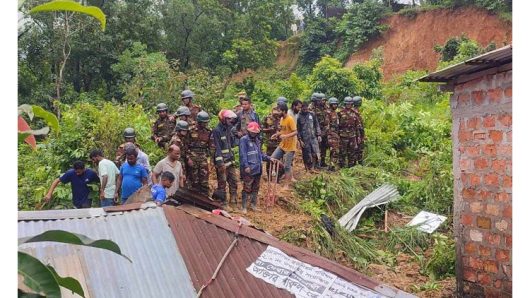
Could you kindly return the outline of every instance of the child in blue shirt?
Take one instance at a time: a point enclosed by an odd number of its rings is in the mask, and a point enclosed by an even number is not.
[[[166,171],[161,174],[161,179],[159,184],[154,184],[151,188],[151,192],[153,197],[153,201],[159,206],[165,201],[166,197],[166,188],[170,188],[175,179],[175,177],[172,172]]]

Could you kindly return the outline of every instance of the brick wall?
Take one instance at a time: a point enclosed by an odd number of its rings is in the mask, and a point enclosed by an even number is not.
[[[457,288],[459,296],[485,297],[494,297],[511,296],[512,213],[512,70],[493,75],[489,75],[455,86],[451,101],[451,106],[453,121],[453,166],[455,175],[454,192],[455,196],[454,209],[455,235],[457,239]]]

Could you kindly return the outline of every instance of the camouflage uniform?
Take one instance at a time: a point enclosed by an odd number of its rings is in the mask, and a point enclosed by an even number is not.
[[[195,189],[202,193],[209,195],[208,177],[209,179],[208,157],[210,150],[210,138],[211,130],[205,126],[200,126],[198,125],[189,131],[189,137],[184,142],[189,141],[183,146],[187,146],[187,160],[191,160],[193,164],[186,173],[188,182],[190,187]]]
[[[319,106],[314,106],[312,110],[318,121],[321,133],[321,142],[319,143],[320,159],[321,163],[320,166],[325,167],[326,165],[326,156],[329,145],[328,144],[328,140],[329,120],[327,117],[327,110],[324,102]]]
[[[355,107],[354,110],[357,116],[358,120],[356,127],[357,135],[357,150],[355,150],[355,157],[354,157],[356,164],[362,164],[364,148],[365,135],[364,130],[364,126],[362,118],[359,111],[357,107]]]
[[[338,113],[339,123],[340,151],[339,157],[339,161],[340,167],[345,167],[343,166],[351,167],[355,165],[355,151],[358,147],[357,140],[357,134],[358,118],[353,108],[345,108]]]
[[[219,123],[212,131],[211,137],[212,137],[213,150],[212,159],[214,161],[217,175],[217,188],[214,193],[224,204],[226,201],[226,185],[228,180],[230,195],[230,203],[232,202],[237,203],[237,179],[234,154],[232,150],[234,142],[234,138],[231,131],[232,126]]]
[[[178,146],[181,150],[181,157],[180,161],[183,167],[184,176],[185,174],[186,176],[187,162],[187,157],[189,153],[189,151],[188,147],[189,141],[187,141],[189,134],[185,136],[183,136],[175,132],[172,137],[169,143],[169,146],[174,144]]]
[[[157,144],[158,146],[162,148],[166,148],[168,146],[166,146],[170,140],[175,127],[175,121],[174,119],[170,119],[170,117],[165,117],[164,119],[158,118],[155,122],[152,128],[152,135],[150,139],[155,140],[156,137],[160,137],[161,139]]]
[[[264,135],[264,139],[266,143],[266,155],[271,156],[274,151],[279,144],[279,139],[271,139],[272,135],[280,131],[280,127],[281,113],[277,108],[276,111],[273,107],[273,111],[268,115],[266,117],[263,122],[262,131]]]
[[[339,134],[339,120],[337,111],[330,108],[327,111],[327,118],[329,122],[327,139],[330,152],[330,163],[329,165],[332,170],[336,169],[338,165],[340,139]]]
[[[193,103],[190,102],[190,104],[186,106],[190,109],[191,113],[191,115],[186,121],[190,124],[190,130],[192,126],[195,126],[196,122],[197,115],[201,110],[202,112],[202,107]]]
[[[126,158],[125,154],[125,150],[124,148],[126,143],[123,143],[119,145],[116,151],[116,158],[115,156],[114,162],[119,169],[124,162],[125,162]],[[134,142],[134,145],[141,150],[139,145],[137,144],[139,143]]]

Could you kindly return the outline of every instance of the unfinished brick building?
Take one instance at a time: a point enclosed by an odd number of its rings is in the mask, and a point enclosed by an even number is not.
[[[454,184],[454,230],[457,243],[457,293],[459,297],[510,297],[512,292],[512,46],[510,45],[423,77],[420,81],[429,82],[443,82],[442,90],[452,92],[451,98]]]

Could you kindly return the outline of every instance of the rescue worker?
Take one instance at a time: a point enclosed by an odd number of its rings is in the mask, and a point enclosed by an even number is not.
[[[188,151],[186,163],[189,167],[190,171],[185,173],[190,184],[191,187],[204,194],[209,195],[208,177],[209,179],[208,158],[211,144],[210,139],[211,130],[208,128],[209,116],[205,111],[200,111],[197,115],[197,125],[190,131],[188,139]]]
[[[272,109],[270,114],[265,117],[263,125],[262,131],[264,135],[264,139],[266,143],[266,154],[270,156],[275,150],[279,143],[279,139],[272,139],[272,136],[277,133],[280,129],[281,111],[276,107]]]
[[[260,124],[259,117],[252,107],[251,104],[251,98],[247,96],[241,100],[242,109],[237,115],[237,121],[236,128],[238,139],[247,134],[246,129],[249,122],[256,122]]]
[[[134,128],[129,127],[124,129],[123,134],[124,139],[124,143],[120,144],[116,152],[116,156],[114,161],[117,167],[119,168],[125,161],[125,151],[124,147],[126,143],[130,142],[134,144],[139,148],[139,146],[136,141],[136,136]]]
[[[236,96],[238,98],[239,104],[235,106],[234,106],[233,110],[235,114],[239,113],[242,109],[242,105],[241,102],[247,95],[248,94],[244,91],[240,91]]]
[[[179,106],[179,107],[175,113],[174,115],[175,117],[175,121],[181,120],[185,121],[189,124],[190,128],[193,126],[195,120],[191,119],[191,113],[190,109],[186,106]]]
[[[250,198],[252,211],[261,211],[257,206],[257,200],[262,172],[262,161],[269,161],[278,162],[262,152],[259,138],[260,128],[258,122],[250,122],[247,126],[247,130],[248,134],[242,137],[240,141],[239,153],[240,169],[240,175],[243,182],[242,199],[242,213],[247,214],[246,204],[248,199]]]
[[[184,172],[185,173],[190,170],[189,167],[186,167],[187,163],[187,157],[189,153],[189,147],[188,149],[189,140],[188,142],[189,134],[189,126],[187,122],[182,120],[178,120],[176,124],[175,131],[170,141],[170,145],[176,145],[180,148],[181,154],[180,161],[183,166]]]
[[[327,118],[329,122],[328,131],[328,144],[330,151],[330,162],[328,168],[330,171],[334,171],[338,168],[339,148],[340,141],[339,132],[339,124],[338,113],[337,109],[339,102],[337,98],[331,97],[329,100],[329,107],[327,110]]]
[[[279,112],[278,106],[281,104],[283,104],[288,105],[288,101],[286,97],[281,96],[277,98],[276,104],[277,105],[273,106],[272,110],[274,111],[278,111]]]
[[[215,148],[213,156],[217,177],[217,188],[212,196],[220,199],[224,208],[227,206],[226,199],[226,185],[228,180],[230,196],[229,203],[234,203],[237,207],[237,180],[234,153],[232,149],[234,146],[234,139],[231,132],[232,126],[235,122],[237,118],[236,114],[231,110],[222,109],[219,114],[219,123],[212,131],[212,140]]]
[[[319,141],[320,163],[317,167],[326,167],[326,157],[328,149],[328,134],[329,120],[327,117],[327,110],[325,102],[325,95],[322,93],[314,93],[311,99],[313,105],[311,110],[317,118],[320,127],[321,135],[321,141]]]
[[[320,159],[319,144],[321,140],[321,132],[317,118],[314,113],[309,111],[308,103],[304,102],[297,121],[297,133],[299,142],[302,149],[302,153],[304,164],[307,171],[314,172],[313,168],[317,166]]]
[[[358,125],[358,119],[357,115],[353,109],[353,98],[348,96],[344,100],[344,108],[338,113],[339,123],[339,135],[340,139],[339,160],[339,167],[351,167],[355,165],[355,149],[356,151],[358,146],[357,141],[357,136],[356,125]]]
[[[181,99],[183,103],[183,106],[185,106],[189,108],[191,115],[190,114],[192,121],[196,121],[197,116],[200,111],[202,111],[202,109],[200,105],[195,105],[197,104],[192,103],[192,101],[195,95],[191,90],[185,89],[187,90],[182,91],[181,94]]]
[[[151,139],[155,141],[159,147],[164,148],[167,146],[175,127],[175,120],[168,117],[168,108],[165,103],[161,103],[156,106],[159,117],[153,125],[152,130],[152,134]]]
[[[359,96],[355,96],[353,99],[353,107],[358,119],[358,122],[356,126],[357,134],[357,145],[358,143],[357,149],[355,152],[355,157],[354,157],[356,164],[361,164],[362,166],[364,147],[365,137],[364,126],[361,114],[360,113],[359,109],[362,104],[362,98]]]

